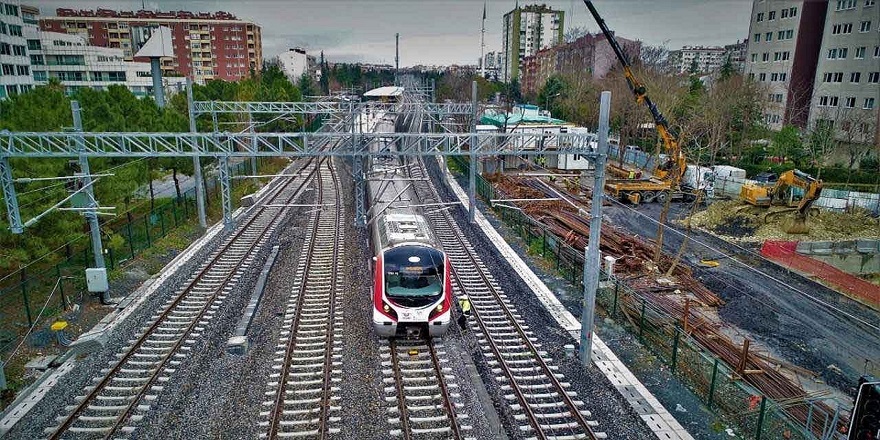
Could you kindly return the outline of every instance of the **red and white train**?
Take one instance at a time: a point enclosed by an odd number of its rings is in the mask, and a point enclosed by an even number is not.
[[[383,337],[432,337],[444,334],[450,324],[452,304],[451,267],[448,259],[440,247],[414,196],[407,170],[407,159],[393,156],[372,157],[368,172],[369,216],[374,266],[372,294],[372,323],[377,334]],[[397,119],[382,112],[365,115],[372,132],[394,132]],[[373,151],[389,151],[397,146],[391,141],[378,140],[369,147]]]

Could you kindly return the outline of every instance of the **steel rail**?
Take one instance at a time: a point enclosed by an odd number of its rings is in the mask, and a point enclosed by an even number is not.
[[[168,316],[193,289],[207,272],[217,264],[224,255],[244,234],[257,220],[267,207],[262,209],[250,217],[221,248],[166,308],[160,315],[134,343],[95,387],[74,409],[48,438],[54,440],[60,439],[63,433],[67,431],[72,425],[94,400],[106,387],[125,364],[147,340],[164,321],[164,318]],[[175,354],[193,328],[197,325],[223,288],[236,272],[237,266],[230,270],[214,290],[212,294],[193,321],[185,329],[182,335],[162,359],[145,385],[141,386],[139,391],[112,425],[105,438],[109,438],[116,432],[138,404],[148,389],[153,385],[169,359]],[[294,179],[290,179],[274,190],[273,197],[277,197]],[[300,193],[302,186],[308,181],[308,177],[299,188],[289,197],[288,201],[293,199]],[[247,252],[251,251],[260,243],[257,238],[249,248]],[[281,216],[277,216],[263,230],[268,230]],[[309,160],[303,169],[313,160]]]
[[[487,289],[497,301],[497,305],[504,313],[524,343],[547,378],[555,388],[578,425],[582,426],[588,436],[592,439],[598,439],[590,425],[547,364],[501,296],[485,273],[481,268],[475,255],[467,250],[469,244],[455,227],[456,223],[447,210],[435,213],[446,221],[446,226],[452,234],[445,235],[458,242],[463,254],[473,263],[467,268],[480,277]],[[539,438],[553,438],[544,433],[524,394],[520,388],[484,322],[480,318],[480,312],[474,306],[472,310],[478,324],[484,333],[491,349],[505,374],[531,424],[539,435]],[[452,267],[453,273],[461,290],[465,291],[464,283],[462,283],[459,269]],[[431,181],[425,183],[433,193],[435,199],[440,200],[439,193]],[[424,164],[419,165],[424,171]]]

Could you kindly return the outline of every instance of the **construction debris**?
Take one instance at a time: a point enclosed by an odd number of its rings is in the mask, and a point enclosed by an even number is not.
[[[781,209],[777,207],[763,208],[749,207],[738,200],[713,202],[707,209],[690,216],[691,226],[704,229],[731,241],[760,243],[767,239],[778,240],[849,240],[859,238],[880,238],[880,219],[871,217],[867,211],[859,210],[849,213],[842,213],[815,209],[806,221],[810,231],[806,234],[789,234],[784,231],[786,224],[791,221],[793,214],[787,213],[767,216],[766,213]]]

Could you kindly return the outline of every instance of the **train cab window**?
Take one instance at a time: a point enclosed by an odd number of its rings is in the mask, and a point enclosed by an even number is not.
[[[443,254],[437,250],[422,246],[403,246],[389,250],[385,254],[384,259],[386,295],[393,301],[405,306],[416,307],[433,303],[441,296],[443,288],[444,262]]]

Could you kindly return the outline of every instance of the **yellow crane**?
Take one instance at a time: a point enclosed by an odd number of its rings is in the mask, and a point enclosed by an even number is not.
[[[648,96],[646,87],[634,75],[629,61],[612,33],[590,0],[583,0],[622,65],[627,84],[638,104],[644,104],[650,112],[654,121],[655,128],[661,140],[668,159],[655,170],[653,178],[639,179],[632,179],[632,171],[609,165],[609,172],[619,177],[629,177],[620,179],[609,179],[605,189],[615,198],[628,200],[634,203],[657,201],[662,203],[674,193],[679,194],[679,186],[687,167],[686,157],[680,145],[678,138],[657,106]]]
[[[794,221],[785,228],[785,232],[793,234],[805,234],[809,232],[806,220],[813,204],[820,196],[823,185],[822,181],[796,169],[782,173],[776,183],[771,187],[748,183],[741,186],[740,199],[749,205],[768,209],[775,203],[784,202],[787,190],[792,187],[803,189],[805,194],[796,205],[781,210],[767,211],[764,216],[765,221],[771,216],[775,216],[782,213],[795,211]]]

